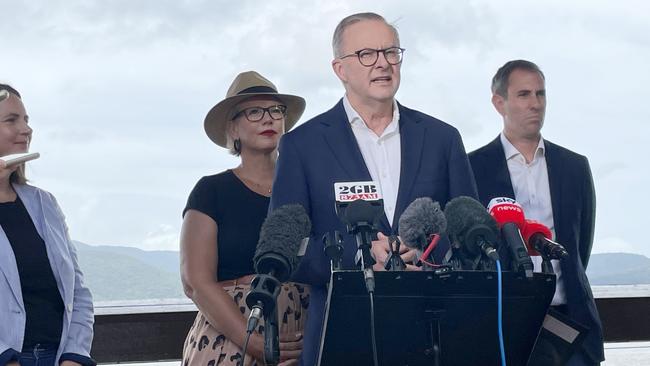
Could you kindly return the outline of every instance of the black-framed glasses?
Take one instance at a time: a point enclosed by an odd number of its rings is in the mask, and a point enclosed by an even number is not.
[[[286,115],[287,107],[284,105],[274,105],[266,108],[262,107],[252,107],[246,108],[236,113],[233,117],[233,120],[243,114],[248,121],[255,122],[262,120],[264,116],[264,114],[268,112],[269,116],[274,120],[279,120],[287,116]]]
[[[396,65],[401,63],[403,59],[404,48],[396,47],[391,47],[383,49],[374,49],[368,48],[362,49],[350,54],[339,57],[341,59],[354,56],[357,56],[360,63],[365,66],[369,67],[375,65],[379,57],[380,52],[381,54],[382,52],[387,62],[392,65]]]

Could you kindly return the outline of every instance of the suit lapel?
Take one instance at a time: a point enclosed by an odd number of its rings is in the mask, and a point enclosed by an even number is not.
[[[398,227],[399,216],[405,210],[407,205],[411,203],[411,191],[419,170],[422,157],[422,153],[427,130],[424,126],[419,123],[420,121],[407,110],[399,104],[400,112],[400,136],[401,162],[399,186],[395,212],[395,216],[393,220],[393,231]]]
[[[489,161],[486,167],[492,167],[496,170],[492,172],[488,171],[488,174],[494,174],[495,190],[495,194],[500,195],[504,195],[509,198],[516,199],[508,167],[504,149],[499,136],[490,143],[490,156]],[[485,178],[491,178],[490,176]],[[486,180],[490,181],[491,179]]]
[[[549,188],[550,190],[554,224],[554,228],[556,239],[559,235],[561,226],[560,207],[560,202],[562,202],[561,191],[561,177],[559,163],[560,165],[561,160],[559,156],[559,152],[553,145],[553,144],[545,140],[544,142],[545,150],[545,155],[549,181]]]
[[[324,127],[324,138],[332,153],[346,174],[346,178],[350,181],[372,181],[372,178],[366,165],[358,145],[358,143],[352,131],[342,100],[328,112],[327,120],[323,123]],[[391,228],[385,214],[383,214],[381,220],[381,226],[385,228]]]
[[[333,109],[329,111],[327,121],[322,123],[326,127],[324,130],[324,137],[328,146],[330,147],[332,153],[351,181],[372,180],[371,176],[366,165],[353,133],[344,109],[342,101],[340,101]]]

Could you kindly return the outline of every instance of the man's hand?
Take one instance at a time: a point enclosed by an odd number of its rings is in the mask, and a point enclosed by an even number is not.
[[[6,366],[20,366],[19,362],[17,361],[11,361],[7,363],[6,362]]]
[[[385,271],[385,263],[391,253],[391,251],[388,242],[388,237],[383,234],[384,233],[378,232],[378,241],[373,241],[372,244],[371,251],[377,263],[372,267],[376,271]],[[411,249],[404,245],[400,245],[400,257],[407,263],[406,267],[406,270],[420,270],[420,268],[414,265],[408,263],[409,262],[414,262],[417,256],[417,252],[415,249]]]

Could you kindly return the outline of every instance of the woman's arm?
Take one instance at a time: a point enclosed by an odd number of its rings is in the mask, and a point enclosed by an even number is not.
[[[217,223],[209,216],[196,210],[190,209],[185,214],[181,231],[180,244],[180,252],[181,278],[185,294],[191,299],[214,327],[224,334],[224,336],[242,348],[246,334],[246,320],[229,294],[218,284],[216,276],[217,270]],[[252,333],[246,352],[259,360],[263,360],[263,339],[258,333]]]

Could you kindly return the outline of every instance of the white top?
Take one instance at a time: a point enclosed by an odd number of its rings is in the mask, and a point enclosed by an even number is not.
[[[553,215],[549,182],[544,143],[541,137],[533,159],[530,163],[526,163],[525,158],[505,136],[502,131],[500,138],[504,151],[516,200],[523,208],[526,218],[540,222],[549,228],[555,238]],[[566,297],[560,264],[558,260],[551,260],[552,265],[557,278],[556,290],[551,305],[566,304]],[[535,272],[541,272],[542,257],[538,256],[531,256]]]
[[[393,119],[383,132],[381,136],[377,136],[366,124],[350,103],[346,95],[343,99],[343,104],[354,135],[366,165],[372,178],[380,187],[384,202],[384,211],[389,222],[392,226],[399,186],[401,163],[401,145],[399,127],[399,111],[396,100],[393,104]]]

